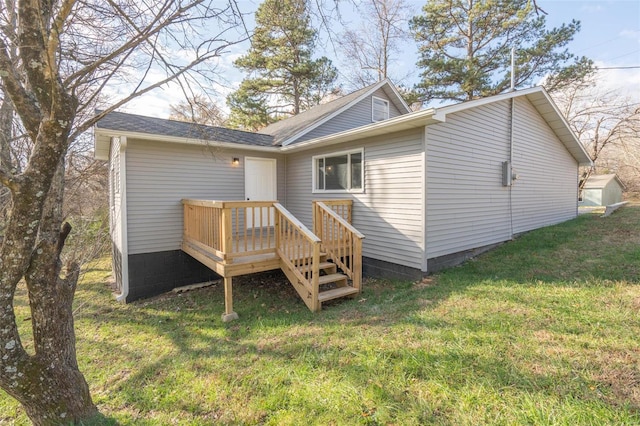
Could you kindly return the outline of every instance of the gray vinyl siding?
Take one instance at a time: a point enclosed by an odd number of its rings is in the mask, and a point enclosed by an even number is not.
[[[513,232],[519,233],[568,220],[577,216],[578,172],[578,164],[529,101],[525,98],[517,98],[515,102],[514,145],[513,168],[518,177],[512,186],[513,208]]]
[[[489,104],[447,116],[446,122],[427,127],[427,182],[426,255],[427,259],[490,245],[511,239],[514,234],[561,222],[575,217],[577,213],[577,186],[578,164],[530,102],[524,97],[515,100],[512,167],[517,178],[511,187],[502,186],[502,162],[508,160],[510,154],[511,104],[509,100]]]
[[[173,144],[140,140],[129,140],[127,151],[128,246],[130,254],[136,254],[180,249],[182,239],[183,215],[181,200],[185,198],[219,200],[244,200],[244,156],[254,157],[276,158],[278,170],[278,197],[284,197],[285,189],[284,161],[282,155],[179,144]],[[240,157],[240,166],[232,166],[232,157]]]
[[[422,196],[423,142],[422,137],[423,129],[390,134],[384,136],[288,155],[287,160],[287,209],[312,230],[312,218],[311,201],[318,199],[342,199],[347,198],[353,200],[353,225],[367,237],[363,242],[363,254],[367,257],[420,269],[422,265],[423,242],[423,207]],[[364,179],[365,187],[363,193],[312,193],[312,159],[314,155],[326,154],[364,147]]]
[[[297,139],[295,143],[313,139],[366,125],[372,123],[372,97],[377,97],[389,101],[389,119],[401,115],[401,113],[381,87],[371,95],[363,99],[345,111]]]
[[[507,160],[509,155],[509,101],[502,101],[447,116],[446,122],[427,127],[427,144],[426,259],[497,243],[511,238],[508,188],[502,186],[502,162]]]

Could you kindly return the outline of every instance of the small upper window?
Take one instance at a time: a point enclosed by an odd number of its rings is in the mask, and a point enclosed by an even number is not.
[[[387,100],[375,97],[372,97],[372,121],[375,122],[385,120],[389,118],[389,101]]]

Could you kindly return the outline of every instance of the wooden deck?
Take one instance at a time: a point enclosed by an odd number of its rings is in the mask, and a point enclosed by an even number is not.
[[[184,228],[182,250],[223,277],[225,284],[225,313],[222,319],[227,320],[238,318],[232,307],[232,277],[277,269],[282,269],[307,306],[313,311],[320,311],[322,302],[360,292],[362,272],[361,253],[363,235],[351,226],[351,200],[321,201],[313,202],[314,232],[310,231],[283,207],[276,202],[183,200],[184,210]],[[326,284],[332,284],[330,289],[325,289]]]

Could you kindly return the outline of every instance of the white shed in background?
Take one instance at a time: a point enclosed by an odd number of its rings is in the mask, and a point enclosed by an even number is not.
[[[605,174],[603,175],[593,175],[588,178],[581,192],[580,206],[605,206],[621,202],[624,189],[624,185],[615,174]]]

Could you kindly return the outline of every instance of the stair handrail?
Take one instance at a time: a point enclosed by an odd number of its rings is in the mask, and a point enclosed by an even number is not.
[[[286,266],[288,270],[283,269],[291,281],[299,281],[309,292],[308,298],[305,302],[313,312],[320,310],[320,303],[318,299],[319,289],[319,272],[321,240],[302,223],[279,203],[274,203],[276,214],[276,249],[281,260]]]
[[[314,233],[319,236],[322,241],[322,247],[332,261],[352,280],[352,284],[354,288],[361,289],[362,273],[362,240],[366,237],[346,220],[323,202],[319,201],[314,202],[316,211],[314,213]],[[346,241],[347,245],[346,247],[339,245],[333,244],[336,234],[340,237],[340,241]],[[322,226],[329,223],[329,217],[338,229],[327,230],[328,226]],[[346,234],[342,238],[340,226]],[[326,224],[324,217],[327,217]]]

